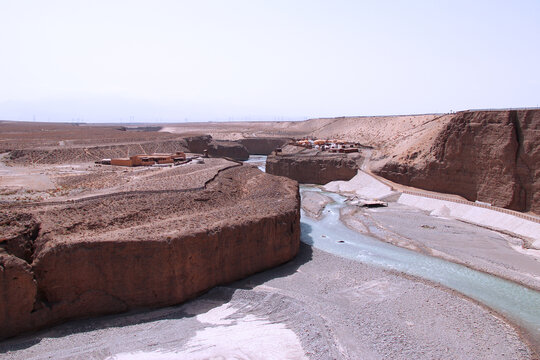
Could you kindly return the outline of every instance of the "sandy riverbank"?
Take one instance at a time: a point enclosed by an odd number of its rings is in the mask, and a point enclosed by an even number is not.
[[[360,172],[357,176],[348,182],[338,181],[327,184],[322,188],[350,197],[355,196],[359,198],[372,199],[383,198],[389,207],[373,208],[366,208],[350,205],[341,209],[341,220],[350,228],[361,233],[365,233],[377,239],[426,254],[464,265],[470,268],[492,274],[540,291],[540,251],[530,248],[530,239],[514,236],[508,231],[501,232],[450,216],[436,215],[440,213],[420,209],[401,202],[399,192],[392,191],[389,187],[366,174]],[[472,206],[457,204],[462,207],[476,209]],[[512,215],[503,214],[508,218]]]
[[[431,216],[423,211],[399,204],[390,202],[388,208],[366,209],[361,209],[357,207],[348,207],[342,210],[341,220],[349,227],[360,232],[366,231],[371,236],[390,243],[467,266],[473,269],[496,275],[540,291],[540,255],[538,250],[525,249],[521,240],[498,232],[454,219]]]
[[[387,207],[369,208],[344,204],[339,213],[339,218],[347,227],[372,238],[377,239],[427,255],[438,257],[486,273],[495,275],[533,289],[539,290],[540,269],[538,251],[523,248],[523,242],[519,239],[479,226],[454,219],[432,216],[427,212],[397,203],[390,200]],[[306,188],[302,190],[303,199],[312,197],[325,198],[327,202],[302,202],[303,213],[313,218],[312,213],[325,213],[324,207],[333,200],[323,193]],[[540,342],[537,336],[527,331],[527,336],[536,347]]]

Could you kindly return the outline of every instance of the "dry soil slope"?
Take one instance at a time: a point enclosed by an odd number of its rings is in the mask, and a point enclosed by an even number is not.
[[[313,119],[306,121],[304,125],[306,130],[314,137],[329,139],[339,139],[361,143],[365,145],[382,148],[396,141],[401,141],[422,130],[435,120],[442,116],[434,113],[429,115],[384,116],[344,117],[329,119]]]

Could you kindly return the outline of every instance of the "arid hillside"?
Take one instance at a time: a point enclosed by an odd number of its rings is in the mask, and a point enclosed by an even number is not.
[[[396,182],[424,189],[460,195],[472,201],[482,201],[497,206],[522,211],[540,213],[540,110],[512,110],[510,111],[473,111],[461,112],[439,120],[440,129],[434,134],[420,134],[416,141],[405,142],[397,146],[381,151],[381,157],[372,169],[376,173]]]
[[[300,138],[305,137],[354,141],[373,149],[366,154],[366,169],[397,183],[437,192],[459,195],[469,200],[485,202],[497,206],[525,212],[540,213],[540,134],[540,109],[520,110],[464,111],[452,114],[436,114],[401,116],[347,117],[313,119],[300,122],[250,123],[242,123],[220,124],[214,123],[207,128],[202,124],[198,131],[216,131],[216,136],[227,128],[232,129],[233,136],[289,137]],[[189,128],[184,125],[167,127],[169,130],[181,133]]]
[[[217,139],[237,140],[247,138],[274,138],[278,137],[291,138],[316,137],[327,138],[337,138],[354,141],[359,141],[370,145],[374,145],[397,139],[424,126],[425,123],[429,123],[443,115],[437,114],[427,115],[377,116],[322,118],[318,118],[301,121],[265,122],[226,122],[220,123],[216,122],[198,123],[170,124],[164,125],[161,131],[174,133],[186,136],[208,134]]]
[[[0,123],[0,148],[19,149],[35,148],[36,143],[46,147],[55,145],[56,149],[72,146],[79,148],[78,155],[84,158],[89,149],[80,149],[80,144],[85,144],[85,133],[102,134],[100,138],[103,143],[131,143],[142,140],[163,143],[189,136],[210,135],[216,140],[225,140],[260,139],[261,145],[273,138],[313,138],[336,139],[358,142],[373,149],[366,153],[366,169],[398,183],[433,191],[458,195],[472,201],[482,201],[496,206],[540,214],[539,168],[540,138],[540,109],[524,110],[476,111],[465,111],[452,114],[439,114],[321,118],[295,122],[220,122],[169,124],[163,126],[159,131],[136,131],[110,126],[82,126],[51,124],[24,124],[29,130],[20,130],[15,123]],[[13,154],[22,160],[39,158],[36,154],[20,152]]]

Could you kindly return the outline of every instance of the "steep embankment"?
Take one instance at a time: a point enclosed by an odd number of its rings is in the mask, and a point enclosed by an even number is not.
[[[336,153],[323,153],[294,146],[287,146],[285,152],[279,153],[273,153],[267,157],[266,166],[266,172],[273,175],[284,176],[302,183],[317,184],[325,184],[332,181],[339,180],[349,180],[355,176],[359,167],[357,161],[359,154],[352,155]]]
[[[443,127],[436,136],[420,144],[415,144],[397,153],[389,160],[380,161],[373,169],[374,172],[386,178],[399,183],[429,190],[460,195],[472,201],[484,201],[496,206],[522,211],[540,212],[540,110],[508,110],[506,111],[466,111],[455,114],[442,122]]]
[[[247,160],[249,157],[249,152],[240,142],[220,140],[215,140],[209,135],[202,135],[204,136],[187,137],[185,139],[190,152],[198,153],[202,153],[206,150],[208,151],[208,155],[212,157],[227,157],[239,160]]]
[[[222,171],[202,188],[190,190],[175,190],[175,179],[167,178],[171,190],[133,191],[63,203],[37,205],[33,207],[13,206],[0,209],[0,225],[4,238],[0,239],[0,300],[0,337],[5,337],[71,318],[124,311],[140,307],[171,305],[185,301],[216,285],[229,282],[288,261],[297,254],[300,236],[298,187],[295,182],[265,174],[252,167],[241,166]]]
[[[429,114],[425,115],[374,116],[350,117],[341,117],[330,119],[315,119],[307,120],[305,126],[312,129],[309,135],[317,138],[334,139],[340,139],[380,148],[395,144],[404,140],[407,141],[410,136],[416,136],[418,132],[423,130],[436,119],[440,118],[442,114]]]
[[[371,159],[371,168],[373,172],[395,182],[427,190],[459,195],[469,200],[487,202],[493,205],[520,211],[540,213],[540,110],[536,109],[525,110],[465,111],[454,114],[436,114],[401,116],[359,117],[344,117],[329,119],[311,119],[291,126],[292,131],[315,137],[330,139],[334,138],[362,143],[373,148]],[[280,157],[279,165],[276,157],[270,156],[268,162],[269,172],[290,177],[303,182],[320,183],[326,181],[329,177],[318,178],[317,172],[326,171],[321,157],[305,158],[290,156]],[[347,172],[343,167],[347,164],[339,164],[339,172]]]
[[[263,138],[246,138],[238,140],[239,143],[246,147],[250,155],[268,155],[277,148],[278,148],[288,143],[292,139],[288,138],[270,138],[267,137]]]

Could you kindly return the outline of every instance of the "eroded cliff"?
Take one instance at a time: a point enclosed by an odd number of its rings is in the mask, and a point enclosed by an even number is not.
[[[332,181],[341,180],[349,180],[357,174],[359,154],[324,153],[312,150],[309,150],[289,145],[285,148],[290,150],[279,153],[273,153],[267,157],[266,166],[266,172],[273,175],[284,176],[302,183],[317,184],[325,184]]]
[[[212,157],[228,157],[237,160],[247,160],[249,157],[249,153],[245,146],[240,143],[235,141],[215,140],[209,135],[202,135],[204,136],[187,137],[185,140],[190,152],[198,153],[202,154],[206,150],[208,151],[208,155]]]
[[[298,185],[293,181],[265,174],[253,167],[239,166],[221,171],[202,188],[177,190],[171,180],[171,189],[128,191],[74,201],[45,204],[33,207],[21,206],[2,209],[2,232],[5,236],[0,243],[0,328],[0,337],[5,337],[72,318],[124,311],[135,308],[176,304],[191,298],[216,285],[233,281],[287,261],[297,254],[300,234]],[[30,250],[30,257],[24,257],[26,247]],[[24,238],[27,246],[19,246]]]
[[[434,191],[460,195],[472,201],[488,202],[493,205],[520,211],[531,211],[540,215],[540,110],[505,110],[503,111],[468,111],[460,112],[446,119],[442,129],[431,141],[427,141],[421,146],[412,147],[403,151],[389,160],[381,162],[373,168],[374,172],[390,180],[403,184]]]
[[[277,148],[281,147],[286,144],[292,140],[289,138],[246,138],[238,140],[238,142],[245,146],[249,153],[253,155],[268,155]]]

